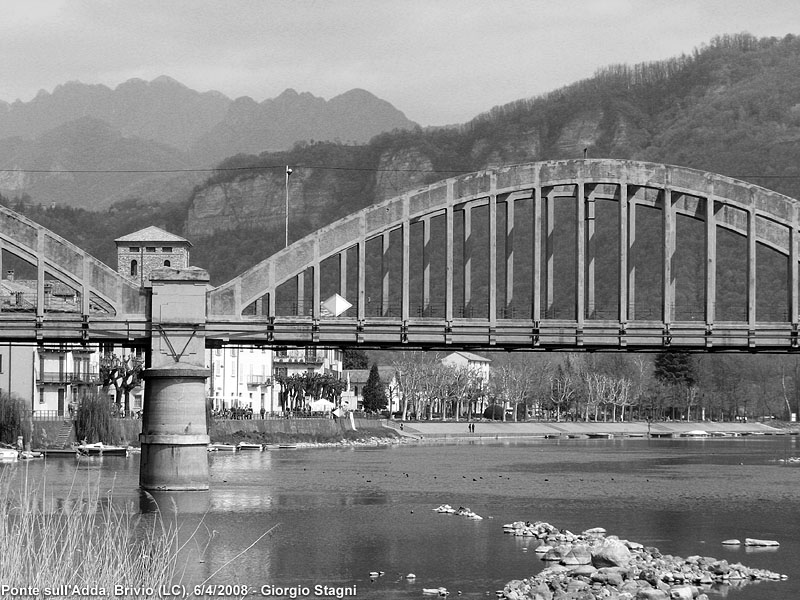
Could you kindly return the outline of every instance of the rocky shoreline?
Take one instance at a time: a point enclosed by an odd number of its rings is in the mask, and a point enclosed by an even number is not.
[[[535,552],[550,565],[532,577],[508,582],[498,596],[510,600],[709,600],[706,591],[723,586],[740,586],[750,582],[766,580],[785,580],[788,576],[762,569],[758,569],[709,557],[693,556],[685,558],[662,554],[658,549],[608,535],[604,528],[593,528],[578,534],[559,529],[545,522],[518,522],[504,525],[504,531],[510,535],[532,537],[541,541]]]

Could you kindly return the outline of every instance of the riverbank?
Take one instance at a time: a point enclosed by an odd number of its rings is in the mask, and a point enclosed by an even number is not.
[[[329,446],[361,444],[389,444],[419,442],[435,442],[524,438],[567,439],[601,439],[642,437],[661,438],[684,438],[795,435],[800,434],[800,424],[774,421],[768,423],[716,422],[580,422],[518,422],[476,421],[471,431],[468,422],[406,421],[354,417],[334,420],[326,418],[227,420],[216,420],[212,422],[209,433],[211,442],[228,443],[250,442],[264,444],[294,444],[304,446]],[[34,448],[52,448],[62,422],[37,423]],[[142,421],[133,419],[119,420],[120,444],[138,447]],[[69,441],[76,441],[74,431]],[[49,444],[41,444],[42,440],[49,440]]]
[[[470,430],[467,422],[414,421],[403,423],[403,433],[428,441],[455,439],[479,440],[524,437],[533,437],[557,439],[603,439],[633,437],[669,438],[692,437],[734,437],[756,435],[797,435],[800,431],[798,423],[775,423],[711,422],[649,422],[643,421],[625,422],[512,422],[474,421],[474,431]],[[400,422],[388,421],[387,426],[399,429]]]

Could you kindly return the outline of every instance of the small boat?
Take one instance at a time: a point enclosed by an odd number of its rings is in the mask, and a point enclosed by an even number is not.
[[[0,443],[0,461],[6,462],[13,461],[17,460],[19,456],[18,450],[12,446],[5,444]]]
[[[208,445],[208,452],[235,452],[239,449],[234,444],[217,443],[213,443]]]
[[[82,444],[74,447],[79,456],[128,456],[128,448],[122,446],[108,445],[101,442],[89,444]]]
[[[248,442],[239,442],[237,445],[238,450],[243,451],[241,450],[262,451],[264,447],[260,444]]]

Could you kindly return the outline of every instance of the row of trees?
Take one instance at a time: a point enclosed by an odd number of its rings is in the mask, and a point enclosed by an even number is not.
[[[302,373],[295,373],[290,376],[278,375],[274,378],[280,387],[279,403],[283,410],[302,410],[307,398],[312,402],[323,398],[336,404],[340,403],[342,393],[346,387],[346,383],[330,374],[324,374],[306,371]]]
[[[665,352],[654,355],[570,353],[556,354],[501,354],[495,356],[488,381],[469,368],[443,365],[439,357],[432,353],[404,352],[394,364],[398,389],[402,402],[403,417],[468,419],[485,412],[498,418],[520,420],[526,418],[617,421],[633,419],[674,420],[728,420],[774,416],[787,419],[800,408],[800,359],[794,356],[696,355],[680,352]]]

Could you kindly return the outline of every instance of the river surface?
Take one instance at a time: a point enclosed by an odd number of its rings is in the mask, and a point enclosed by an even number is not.
[[[249,586],[253,597],[303,597],[319,597],[317,585],[346,590],[363,600],[421,598],[423,588],[445,587],[458,598],[488,598],[508,581],[533,575],[545,566],[533,551],[536,541],[504,535],[502,525],[517,520],[542,520],[574,532],[602,526],[611,534],[659,548],[664,554],[709,556],[784,573],[790,579],[708,591],[709,596],[741,600],[794,600],[800,597],[800,468],[780,464],[779,459],[800,455],[797,436],[714,439],[526,440],[346,448],[290,449],[210,455],[211,491],[151,496],[138,491],[139,457],[51,458],[2,466],[15,481],[46,479],[47,490],[58,499],[69,497],[69,487],[99,484],[102,493],[113,488],[114,502],[130,502],[135,510],[151,513],[157,503],[168,520],[180,523],[182,537],[190,540],[180,559],[183,583],[190,588],[205,581]],[[778,550],[760,551],[721,545],[722,540],[747,537],[778,540]],[[473,509],[483,520],[436,513],[433,509],[444,503]],[[371,579],[372,571],[384,573]]]

